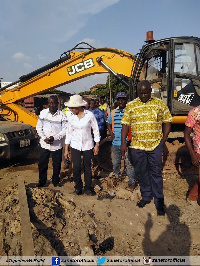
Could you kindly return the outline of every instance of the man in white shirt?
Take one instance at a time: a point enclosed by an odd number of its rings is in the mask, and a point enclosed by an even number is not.
[[[62,157],[62,140],[66,133],[67,123],[67,117],[62,111],[58,109],[58,99],[55,95],[49,97],[48,102],[48,108],[41,111],[39,117],[36,127],[37,132],[40,138],[40,154],[38,167],[39,169],[39,182],[38,187],[42,187],[46,184],[47,178],[47,173],[50,154],[52,154],[53,165],[53,169],[52,182],[54,186],[57,186],[60,180],[60,173]]]

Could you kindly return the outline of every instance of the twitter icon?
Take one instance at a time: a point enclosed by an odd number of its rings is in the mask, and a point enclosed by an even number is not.
[[[99,258],[97,256],[97,264],[100,265],[101,265],[105,262],[106,258],[107,257],[103,257]]]

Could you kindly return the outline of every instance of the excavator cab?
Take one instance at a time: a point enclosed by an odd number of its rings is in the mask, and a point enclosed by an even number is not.
[[[195,37],[179,37],[173,38],[174,37],[157,41],[152,40],[148,41],[148,44],[144,45],[141,50],[133,74],[133,78],[136,92],[136,87],[138,81],[145,79],[150,81],[152,88],[152,94],[166,102],[173,117],[173,123],[183,124],[190,109],[199,105],[200,105],[200,39]]]

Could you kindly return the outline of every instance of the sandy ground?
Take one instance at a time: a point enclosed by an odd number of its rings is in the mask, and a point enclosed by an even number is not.
[[[93,196],[82,195],[78,196],[74,194],[74,183],[69,170],[63,171],[63,180],[60,187],[54,187],[51,183],[52,166],[50,160],[47,186],[39,189],[34,187],[38,181],[37,154],[17,161],[1,162],[0,171],[0,255],[22,255],[21,222],[17,178],[24,178],[30,213],[32,235],[35,255],[49,256],[58,255],[68,256],[81,255],[99,255],[112,256],[116,255],[127,256],[149,256],[153,255],[168,256],[178,255],[185,256],[200,256],[199,230],[200,226],[199,217],[199,207],[196,203],[192,204],[186,201],[186,193],[193,185],[198,175],[197,169],[191,165],[191,161],[184,143],[175,140],[167,143],[163,159],[163,176],[166,211],[165,217],[158,217],[153,202],[140,209],[135,205],[140,198],[140,191],[138,186],[134,191],[127,186],[128,177],[121,180],[113,180],[110,172],[102,169],[95,169],[100,179],[92,179],[97,195]],[[104,155],[104,168],[109,168],[109,161]]]

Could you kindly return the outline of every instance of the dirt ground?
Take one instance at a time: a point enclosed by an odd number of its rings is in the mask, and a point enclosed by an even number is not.
[[[196,203],[192,204],[186,201],[186,193],[193,185],[198,175],[197,169],[191,163],[189,155],[183,141],[171,139],[166,145],[163,160],[163,176],[166,211],[165,217],[158,217],[153,202],[147,205],[142,210],[135,205],[140,198],[139,186],[134,191],[127,186],[127,177],[121,180],[115,180],[111,177],[112,173],[108,171],[109,167],[109,159],[104,157],[104,170],[100,168],[96,169],[99,179],[92,179],[97,196],[74,195],[74,185],[70,170],[63,171],[63,180],[60,187],[54,187],[51,183],[52,166],[50,160],[48,175],[48,185],[42,189],[33,187],[38,181],[37,154],[17,161],[1,162],[0,169],[0,255],[22,255],[21,222],[17,178],[24,178],[30,213],[30,216],[35,255],[49,256],[60,255],[64,256],[85,255],[89,256],[96,255],[115,256],[151,256],[171,256],[175,255],[188,256],[200,256],[199,227],[200,229],[199,214],[200,207]]]

